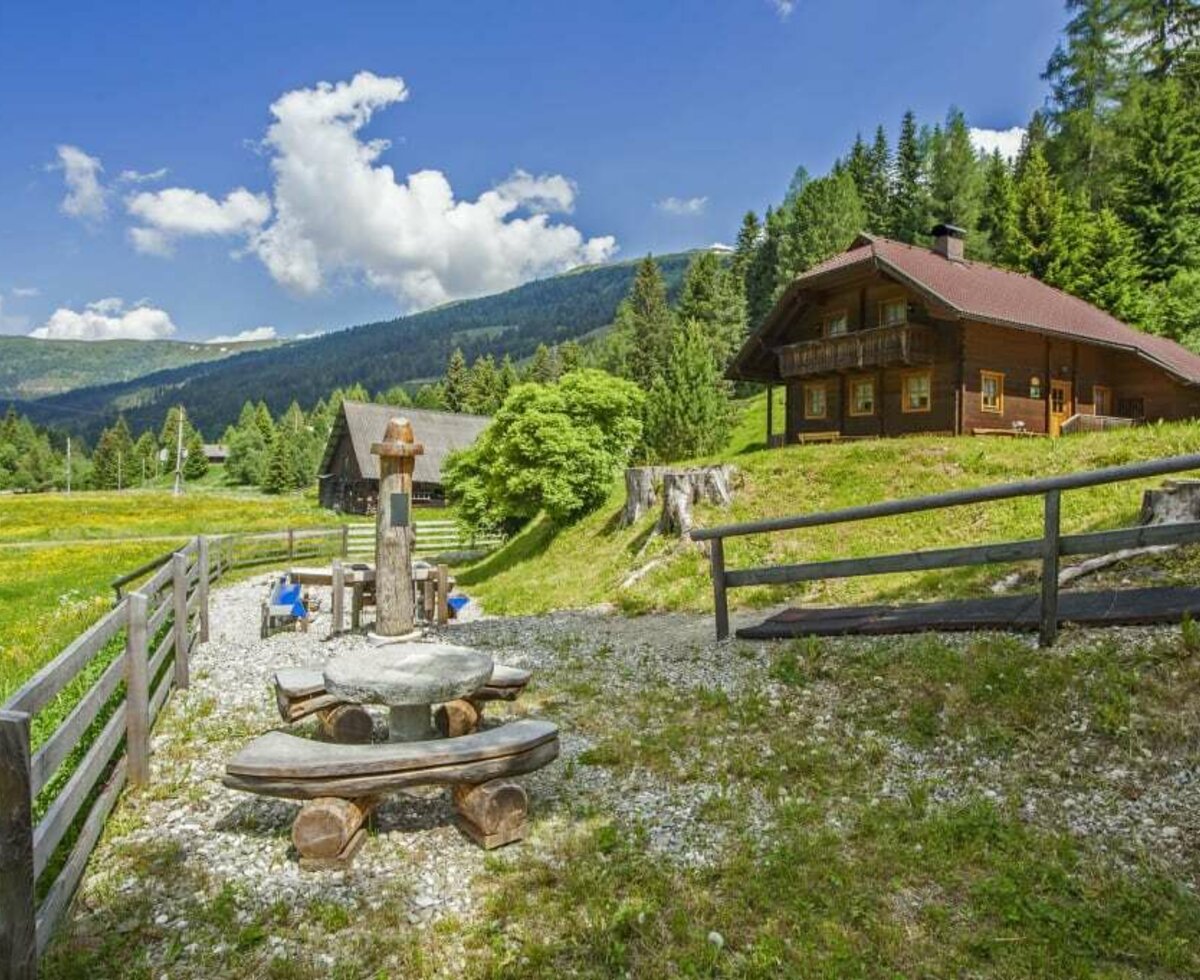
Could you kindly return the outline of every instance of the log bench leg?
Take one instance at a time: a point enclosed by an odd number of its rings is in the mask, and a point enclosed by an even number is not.
[[[350,865],[365,839],[366,831],[364,824],[378,801],[372,798],[352,800],[330,797],[323,797],[306,802],[293,823],[292,838],[300,857],[300,867],[304,870],[344,869]]]
[[[439,734],[446,739],[473,733],[479,729],[482,713],[480,707],[468,699],[457,699],[441,705],[434,711],[434,721]]]
[[[317,714],[323,734],[331,741],[348,744],[365,744],[371,742],[374,729],[373,717],[362,705],[346,703],[320,710]]]
[[[528,798],[525,789],[518,783],[498,779],[478,785],[453,787],[453,799],[460,829],[484,849],[491,849],[523,839],[527,833]]]

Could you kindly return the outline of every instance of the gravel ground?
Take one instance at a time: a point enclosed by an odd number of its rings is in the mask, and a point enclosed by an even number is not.
[[[554,700],[539,697],[582,678],[597,682],[603,696],[625,696],[661,684],[682,693],[702,687],[735,696],[751,689],[765,694],[780,720],[813,741],[853,753],[870,741],[884,745],[877,795],[902,797],[916,784],[935,786],[934,801],[943,802],[974,794],[1017,800],[1026,819],[1095,840],[1100,850],[1158,855],[1181,879],[1197,885],[1196,855],[1200,834],[1200,769],[1194,752],[1167,759],[1089,755],[1087,740],[1074,740],[1066,761],[990,756],[978,746],[941,740],[928,751],[876,734],[856,722],[856,709],[871,692],[824,680],[797,691],[769,680],[770,644],[713,641],[711,617],[663,614],[632,619],[597,610],[536,617],[470,620],[444,629],[443,638],[489,650],[498,661],[535,670],[535,685],[511,710],[549,716],[563,724],[561,759],[522,780],[528,787],[537,828],[528,846],[560,826],[582,805],[647,828],[651,849],[684,865],[702,865],[721,850],[723,829],[705,820],[701,810],[722,788],[702,780],[672,783],[651,772],[582,764],[580,757],[592,744],[556,714]],[[151,791],[126,801],[90,864],[74,915],[76,930],[86,932],[89,915],[122,896],[150,895],[156,925],[186,934],[186,906],[197,899],[196,880],[235,884],[250,903],[325,901],[352,907],[402,902],[406,921],[421,929],[447,917],[469,918],[478,905],[472,881],[485,869],[485,854],[455,829],[446,791],[431,788],[392,796],[378,809],[373,830],[349,871],[300,872],[288,833],[299,804],[229,790],[219,782],[224,763],[249,737],[280,726],[271,689],[273,671],[282,666],[318,666],[364,642],[359,636],[326,640],[327,612],[323,611],[307,633],[280,632],[263,641],[258,638],[259,604],[268,580],[259,577],[212,593],[211,640],[194,653],[191,690],[175,693],[154,735]],[[163,846],[175,842],[190,873],[165,876],[129,868],[128,848]],[[755,834],[770,834],[771,806],[753,799],[748,826]],[[1153,630],[1125,630],[1118,635],[1130,644],[1154,637]],[[521,847],[491,852],[488,860],[511,860]],[[453,973],[457,957],[447,940],[445,972]],[[850,654],[861,641],[839,640],[835,649]],[[488,708],[493,716],[511,709],[502,705]]]

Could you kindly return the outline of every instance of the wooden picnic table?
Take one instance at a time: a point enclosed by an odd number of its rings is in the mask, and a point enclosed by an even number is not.
[[[344,588],[348,586],[352,588],[351,629],[360,629],[362,609],[375,584],[375,567],[368,563],[344,563],[336,559],[331,566],[308,566],[291,568],[288,572],[289,580],[305,585],[328,587],[332,589],[332,632],[339,633],[344,630]],[[456,583],[445,564],[435,566],[423,561],[414,561],[413,566],[413,583],[426,622],[444,625],[448,620],[447,600]],[[342,584],[338,588],[339,571]]]

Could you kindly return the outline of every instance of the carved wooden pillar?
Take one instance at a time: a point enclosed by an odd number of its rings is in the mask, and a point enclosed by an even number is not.
[[[376,544],[376,634],[383,636],[398,636],[413,630],[415,616],[411,561],[413,538],[411,518],[412,500],[412,478],[416,457],[424,452],[423,445],[415,442],[412,428],[407,419],[397,417],[388,422],[382,442],[371,445],[371,452],[379,457],[380,476]]]

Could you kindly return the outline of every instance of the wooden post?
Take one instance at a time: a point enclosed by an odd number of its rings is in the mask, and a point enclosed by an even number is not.
[[[143,786],[149,782],[149,692],[147,623],[148,597],[140,592],[132,592],[127,599],[127,633],[125,657],[126,703],[126,743],[128,759],[128,776],[131,786]]]
[[[344,558],[349,556],[349,525],[343,524],[341,531],[341,556]]]
[[[724,640],[729,636],[728,605],[726,589],[723,547],[723,538],[713,538],[710,543],[710,556],[714,595],[714,606],[716,625],[716,635],[718,640]]]
[[[342,563],[340,559],[334,559],[332,563],[332,585],[331,606],[332,634],[341,634],[344,628],[344,572]]]
[[[449,572],[447,564],[438,564],[437,569],[437,593],[436,597],[437,607],[436,621],[439,626],[443,626],[448,623],[449,613],[448,601],[449,595]]]
[[[209,590],[210,564],[209,543],[205,534],[197,537],[198,551],[198,565],[199,577],[198,586],[199,642],[206,644],[209,640]]]
[[[182,553],[176,553],[173,557],[173,586],[174,622],[173,629],[175,654],[174,669],[174,680],[177,687],[185,690],[189,685],[188,640],[187,583],[187,556]]]
[[[411,425],[407,419],[397,417],[389,421],[381,442],[371,445],[371,452],[379,457],[380,480],[376,535],[376,632],[382,636],[398,636],[410,632],[414,627],[415,607],[412,574],[412,556],[414,537],[411,522],[412,477],[416,456],[424,453],[424,446],[415,442]],[[393,510],[402,507],[408,513]]]
[[[1049,490],[1045,495],[1040,631],[1039,642],[1042,647],[1052,646],[1056,640],[1058,621],[1058,582],[1060,539],[1060,490]]]
[[[766,386],[767,405],[766,408],[766,448],[770,449],[772,447],[773,423],[773,387],[769,382]]]
[[[37,974],[36,911],[30,759],[30,716],[26,713],[0,710],[0,976],[17,980],[32,980]]]
[[[287,532],[287,555],[289,563],[294,560],[294,553],[295,549],[294,544],[294,529],[288,527]]]

